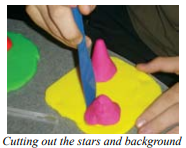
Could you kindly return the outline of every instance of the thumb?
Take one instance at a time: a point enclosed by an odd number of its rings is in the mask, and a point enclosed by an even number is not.
[[[91,48],[92,44],[91,38],[87,36],[86,37],[86,42],[87,48]]]
[[[78,5],[78,7],[80,11],[83,15],[89,15],[96,7],[96,5]]]
[[[137,65],[137,69],[145,72],[148,73],[162,72],[173,73],[179,74],[179,57],[170,57],[162,58],[164,57],[159,57],[146,64],[139,64]]]

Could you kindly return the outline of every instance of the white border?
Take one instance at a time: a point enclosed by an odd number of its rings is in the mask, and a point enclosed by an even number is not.
[[[183,136],[182,147],[186,146],[185,138],[186,128],[185,129],[186,121],[185,117],[186,109],[185,104],[186,106],[186,98],[184,93],[186,88],[184,85],[186,81],[185,79],[186,75],[185,73],[186,69],[184,65],[185,65],[186,48],[185,44],[186,42],[186,32],[185,27],[186,29],[185,16],[186,12],[186,8],[183,1],[182,2],[173,0],[166,1],[158,0],[154,1],[135,0],[131,1],[124,1],[118,3],[119,5],[122,4],[141,4],[139,5],[146,4],[161,4],[166,5],[164,4],[172,5],[179,4],[180,6],[180,53],[181,57],[180,59],[181,75],[180,80],[181,78],[180,89],[180,134],[178,135],[147,135],[147,137],[152,138],[178,138],[179,136]],[[0,51],[1,58],[0,59],[1,60],[0,65],[2,70],[1,71],[0,82],[1,94],[1,104],[0,102],[1,116],[0,135],[1,145],[2,147],[2,142],[3,138],[7,136],[7,113],[6,115],[7,107],[7,100],[6,102],[7,95],[7,91],[6,87],[7,79],[6,81],[7,75],[7,65],[5,64],[7,60],[5,56],[7,52],[2,49],[6,49],[5,43],[6,35],[7,31],[3,28],[7,28],[7,18],[5,14],[7,13],[6,5],[2,4],[0,6],[1,7],[0,11],[1,11],[0,15],[1,21],[1,43],[3,46]],[[75,138],[76,140],[80,138],[91,138],[96,139],[100,138],[104,139],[109,138],[116,138],[120,136],[121,135],[75,135],[77,134],[66,135],[60,134],[62,135],[12,135],[8,134],[14,138],[18,138],[28,136],[28,138],[34,138],[32,139],[38,138],[41,140],[44,138],[62,138],[66,136],[71,139],[71,138]],[[33,1],[33,0],[29,2],[23,1],[11,1],[9,0],[5,2],[12,5],[16,3],[16,5],[19,4],[26,4],[24,3],[31,4],[43,4],[43,2],[46,4],[54,4],[51,0],[39,1]],[[92,2],[96,3],[103,4],[105,3],[111,5],[111,4],[115,4],[116,1],[110,1],[112,2],[106,1],[95,0]],[[70,0],[66,1],[59,1],[55,3],[56,4],[75,4],[71,1]],[[128,136],[132,138],[140,138],[144,136],[142,135],[128,135]],[[84,1],[80,0],[82,1],[78,1],[80,5],[81,4],[84,4]],[[86,1],[86,4],[92,4],[91,1]],[[124,137],[127,136],[127,135],[123,135]]]

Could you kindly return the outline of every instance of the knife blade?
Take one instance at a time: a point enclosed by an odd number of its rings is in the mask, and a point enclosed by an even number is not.
[[[72,8],[72,13],[75,21],[83,37],[82,41],[78,45],[78,56],[79,60],[80,76],[81,81],[83,89],[85,99],[87,107],[92,103],[95,98],[96,94],[96,85],[94,73],[91,61],[88,50],[86,44],[84,28],[83,21],[81,13],[80,13],[78,8],[76,7],[77,8]]]

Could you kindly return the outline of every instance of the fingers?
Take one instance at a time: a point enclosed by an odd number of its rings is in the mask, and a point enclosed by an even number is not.
[[[46,31],[55,38],[67,45],[68,45],[68,44],[60,34],[60,33],[53,23],[52,22],[48,15],[48,10],[46,6],[44,5],[30,5],[26,7],[26,10],[31,19],[40,27]]]
[[[54,24],[49,15],[48,8],[44,5],[37,5],[36,7],[45,24],[47,27],[47,31],[53,35],[57,36],[58,38],[62,39],[62,37],[59,30],[55,24]]]
[[[160,133],[167,128],[177,123],[179,123],[179,105],[178,103],[170,107],[164,112],[146,124],[139,129],[139,133],[142,134],[156,134]]]
[[[39,11],[36,6],[32,5],[30,5],[26,7],[26,11],[27,13],[34,22],[39,26],[45,30],[48,30],[48,28],[46,24]],[[38,17],[35,17],[36,16]]]
[[[49,8],[49,15],[51,19],[60,32],[61,36],[63,36],[65,40],[69,42],[69,44],[73,46],[73,47],[80,43],[82,39],[82,36],[73,18],[73,16],[70,8],[66,6],[54,5],[50,5]]]
[[[156,133],[160,133],[167,128],[176,123],[179,123],[179,83],[178,83],[164,93],[147,109],[145,111],[137,120],[136,123],[137,128],[138,126],[139,132],[140,133],[152,133],[150,134]]]
[[[146,64],[139,64],[137,65],[137,69],[138,69],[145,72],[149,73],[160,72],[160,71],[162,72],[166,72],[179,74],[179,57],[173,57],[165,58],[159,57]]]
[[[54,37],[66,45],[75,48],[77,48],[77,45],[81,42],[82,38],[82,36],[75,22],[71,11],[71,7],[78,7],[75,5],[71,6],[53,5],[45,6],[47,5],[30,5],[32,6],[27,6],[26,10],[28,14],[35,23],[49,33]],[[96,6],[88,5],[90,6],[85,5],[83,6],[78,6],[81,12],[85,14],[90,14],[88,13],[92,12],[95,7]],[[91,45],[91,39],[88,37],[86,37],[87,45],[89,48]]]
[[[179,102],[179,83],[176,84],[171,88],[160,96],[150,107],[146,110],[145,111],[137,120],[136,122],[136,126],[139,128],[143,126],[147,123],[151,121],[154,118],[166,110],[166,109]]]
[[[167,134],[179,134],[179,126],[177,126],[175,127],[166,133]]]
[[[150,134],[160,133],[167,128],[177,123],[179,123],[179,83],[175,85],[163,94],[139,117],[136,122],[136,126],[137,126],[139,130],[138,132],[140,133],[147,134],[152,133]],[[163,58],[159,57],[146,64],[138,64],[136,68],[147,73],[162,72],[166,72],[179,74],[179,57],[175,57]],[[179,129],[179,127],[177,127],[168,132],[169,133],[177,133]]]

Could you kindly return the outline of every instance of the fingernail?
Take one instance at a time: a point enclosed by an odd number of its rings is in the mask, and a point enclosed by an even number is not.
[[[143,119],[139,119],[136,124],[137,127],[139,128],[143,126],[146,122],[147,121]]]

